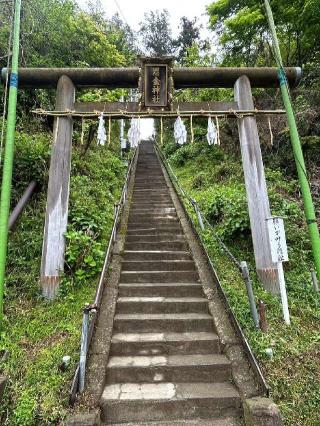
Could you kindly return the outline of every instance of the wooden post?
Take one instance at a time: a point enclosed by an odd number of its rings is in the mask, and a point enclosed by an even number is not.
[[[257,273],[265,289],[275,294],[279,292],[279,276],[277,266],[272,260],[266,219],[271,216],[263,163],[258,132],[256,120],[254,116],[245,116],[238,119],[238,125],[245,181],[252,236]],[[239,110],[253,110],[254,108],[250,82],[247,76],[242,76],[235,82],[235,99],[238,103]]]
[[[64,234],[67,228],[70,173],[71,161],[72,139],[73,121],[71,117],[57,117],[54,122],[52,151],[49,176],[44,234],[41,269],[41,277],[42,295],[47,299],[51,300],[55,298],[58,292],[60,275],[64,268],[64,263],[65,243]],[[57,84],[56,105],[56,110],[63,111],[67,109],[73,109],[75,98],[75,88],[71,80],[66,76],[61,76]]]

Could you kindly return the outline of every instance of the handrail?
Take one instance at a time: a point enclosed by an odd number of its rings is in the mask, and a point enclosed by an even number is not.
[[[23,193],[17,204],[11,213],[9,219],[8,225],[8,229],[11,231],[19,217],[28,203],[31,197],[36,189],[38,183],[34,180],[32,180],[29,184],[28,186]]]
[[[85,382],[85,375],[86,361],[92,338],[95,324],[100,306],[103,292],[105,284],[104,279],[109,266],[112,249],[116,238],[120,215],[127,198],[128,186],[136,156],[138,148],[135,148],[133,156],[128,167],[125,180],[119,201],[115,205],[113,225],[106,251],[104,263],[101,272],[97,287],[93,304],[86,304],[83,310],[83,319],[81,339],[80,360],[77,366],[72,383],[69,396],[69,404],[73,406],[78,391],[82,392],[84,390]],[[90,313],[92,313],[92,317],[90,322]]]

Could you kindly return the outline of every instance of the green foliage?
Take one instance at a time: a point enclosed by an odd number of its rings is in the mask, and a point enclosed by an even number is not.
[[[109,20],[93,11],[83,12],[74,0],[30,0],[22,3],[22,12],[23,16],[21,28],[21,39],[22,65],[28,67],[118,67],[131,65],[134,61],[136,56],[136,50],[133,43],[133,35],[117,16]],[[51,92],[42,90],[25,91],[19,94],[19,116],[25,114],[29,115],[30,109],[37,107],[53,109],[54,99]],[[10,18],[12,14],[10,2],[2,3],[0,10],[0,68],[7,66],[7,52]]]
[[[141,37],[141,40],[148,54],[152,56],[161,56],[172,55],[173,51],[173,43],[172,32],[169,20],[169,14],[168,10],[164,9],[160,11],[159,10],[151,11],[145,13],[143,22],[140,23],[140,28],[139,32]]]
[[[105,250],[108,239],[114,211],[114,205],[119,196],[118,188],[120,179],[124,176],[124,164],[119,159],[104,148],[95,147],[88,152],[84,159],[76,152],[73,159],[73,176],[71,180],[71,207],[69,217],[68,231],[66,235],[66,273],[62,287],[62,293],[71,286],[79,286],[96,276],[101,269],[103,262]],[[91,182],[95,182],[94,188]]]
[[[49,135],[45,134],[36,134],[16,133],[15,144],[14,170],[13,181],[14,190],[20,192],[25,189],[28,184],[33,180],[37,182],[41,185],[45,184],[47,180],[49,167],[49,161],[51,149]]]
[[[178,48],[178,52],[177,57],[180,62],[189,56],[189,49],[194,45],[199,46],[200,40],[200,28],[197,24],[197,18],[191,19],[186,18],[188,17],[183,16],[180,20],[180,24],[181,30],[178,39],[174,40],[173,45]]]
[[[212,29],[218,31],[224,51],[224,63],[236,65],[270,65],[274,62],[270,52],[270,40],[268,36],[268,27],[265,15],[263,2],[252,0],[218,0],[207,7]],[[302,65],[315,60],[319,61],[320,45],[319,40],[314,36],[320,29],[319,20],[314,18],[320,14],[320,6],[318,0],[294,0],[290,2],[283,0],[273,0],[271,4],[280,41],[285,65]]]
[[[36,175],[41,189],[33,198],[16,225],[15,233],[10,234],[7,272],[5,306],[5,324],[0,336],[0,351],[5,350],[8,355],[5,361],[0,362],[0,369],[8,378],[8,384],[0,411],[0,424],[6,426],[28,426],[61,424],[68,411],[68,394],[73,373],[79,358],[79,350],[83,304],[93,301],[97,281],[112,226],[114,202],[119,198],[125,170],[124,164],[112,150],[105,147],[92,146],[84,157],[81,148],[73,147],[72,172],[70,190],[69,224],[66,236],[67,245],[65,274],[60,287],[59,299],[53,303],[48,303],[40,297],[39,286],[39,277],[46,197],[47,179],[47,167],[49,151],[49,138],[42,134],[33,134],[17,133],[17,143],[14,172],[14,193],[18,195],[30,178]],[[59,368],[63,355],[70,355],[72,360],[70,369],[63,371]]]
[[[250,229],[249,220],[245,190],[244,185],[234,185],[236,184],[225,187],[212,187],[206,191],[201,207],[207,218],[210,222],[216,224],[216,233],[226,240],[237,237],[240,234],[244,235],[249,234]]]

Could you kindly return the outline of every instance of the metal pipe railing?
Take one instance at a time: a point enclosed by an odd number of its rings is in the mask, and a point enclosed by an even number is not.
[[[24,192],[14,209],[10,215],[9,220],[8,226],[9,230],[12,230],[17,220],[23,211],[29,201],[35,190],[37,186],[37,182],[33,180],[30,183]]]

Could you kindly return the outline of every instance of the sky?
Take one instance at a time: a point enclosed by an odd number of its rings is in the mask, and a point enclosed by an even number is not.
[[[121,17],[134,31],[138,31],[139,27],[139,23],[143,20],[144,13],[151,10],[161,9],[167,9],[171,18],[171,24],[173,35],[175,38],[179,32],[179,22],[181,17],[185,16],[190,19],[197,17],[203,28],[201,34],[202,38],[209,38],[211,34],[207,31],[208,19],[206,12],[206,6],[216,0],[129,0],[99,0],[105,11],[107,17],[112,17],[115,13],[119,13]],[[146,139],[153,134],[154,128],[154,124],[152,119],[141,119],[141,138]],[[87,0],[76,0],[81,7],[85,7]]]
[[[203,33],[206,37],[210,35],[206,30],[208,19],[205,13],[207,5],[215,1],[216,0],[132,0],[100,0],[101,3],[106,13],[107,17],[111,17],[118,12],[124,21],[125,20],[133,30],[137,31],[145,13],[150,10],[162,9],[166,9],[170,12],[173,35],[176,36],[179,31],[179,25],[180,17],[185,16],[189,18],[197,17],[204,27]],[[81,7],[85,7],[87,0],[77,0]]]

